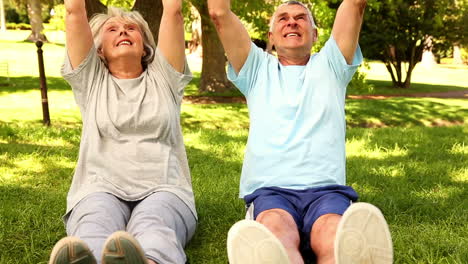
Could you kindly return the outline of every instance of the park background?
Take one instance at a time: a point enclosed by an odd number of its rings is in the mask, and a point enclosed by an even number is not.
[[[359,192],[361,200],[377,205],[383,212],[390,226],[395,250],[395,263],[468,263],[468,148],[467,143],[468,121],[468,54],[467,49],[468,1],[464,0],[392,0],[382,1],[368,0],[360,44],[366,59],[348,88],[346,106],[347,130],[347,182]],[[63,24],[64,8],[61,0],[0,0],[0,50],[0,263],[47,263],[51,247],[66,233],[60,216],[64,213],[66,196],[76,162],[81,132],[81,118],[69,87],[59,74],[65,51]],[[237,198],[239,180],[249,123],[248,111],[241,95],[226,79],[224,53],[208,16],[205,0],[184,1],[184,16],[186,20],[187,59],[195,78],[186,88],[181,120],[199,216],[198,231],[186,249],[190,263],[227,263],[225,245],[228,228],[244,216],[243,202]],[[233,9],[241,18],[258,45],[267,48],[266,35],[269,16],[280,1],[269,0],[257,1],[231,0]],[[135,0],[86,0],[89,15],[104,10],[108,4],[139,10],[149,22],[153,32],[158,32],[162,1]],[[318,51],[328,37],[339,0],[308,0],[321,34],[312,52]],[[37,52],[33,41],[44,40],[43,50],[48,90],[51,126],[43,126]]]

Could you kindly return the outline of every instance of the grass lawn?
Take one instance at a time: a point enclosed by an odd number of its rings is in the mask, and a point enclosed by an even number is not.
[[[387,100],[348,100],[347,109],[349,126],[347,139],[348,181],[361,195],[361,200],[375,204],[381,208],[390,224],[394,242],[396,263],[463,263],[468,258],[467,225],[468,196],[467,139],[468,127],[465,120],[468,115],[467,100],[394,98]],[[65,208],[65,199],[77,157],[81,127],[79,113],[70,91],[59,85],[52,85],[49,95],[52,124],[52,128],[45,128],[39,123],[42,118],[38,90],[13,88],[9,91],[0,92],[0,208],[0,252],[0,263],[46,263],[51,247],[65,232],[60,217]],[[244,104],[208,105],[194,105],[184,104],[182,115],[185,140],[200,219],[198,231],[187,249],[191,263],[226,263],[225,242],[227,231],[232,223],[243,217],[243,203],[237,197],[238,186],[243,154],[248,132],[248,114]],[[426,127],[441,121],[466,124],[447,127]],[[358,128],[362,127],[387,127],[375,129]],[[58,79],[52,79],[51,83],[61,83]],[[413,235],[416,229],[418,236]]]
[[[395,263],[467,263],[468,257],[468,119],[468,99],[394,98],[383,100],[347,100],[347,182],[359,192],[361,201],[370,202],[381,208],[389,223],[394,243]],[[65,211],[65,200],[77,158],[81,129],[81,119],[70,89],[59,75],[60,63],[63,57],[63,44],[46,44],[44,49],[54,55],[47,55],[49,98],[52,125],[49,129],[41,125],[42,114],[38,78],[30,76],[37,64],[31,43],[17,42],[21,33],[5,41],[0,34],[0,59],[9,58],[22,67],[14,67],[10,80],[0,77],[0,264],[46,263],[53,245],[66,234],[60,217]],[[191,264],[211,264],[228,263],[225,247],[227,231],[232,224],[244,216],[243,202],[237,198],[239,181],[249,122],[246,106],[241,104],[197,105],[183,104],[182,109],[182,124],[199,216],[199,225],[195,236],[187,247],[187,254]],[[466,88],[468,69],[448,69],[434,79],[424,82],[424,72],[416,74],[415,81],[421,81],[422,91],[433,91],[433,87],[459,87]],[[386,82],[380,77],[381,71],[377,68],[367,75],[372,80]],[[196,94],[198,76],[187,89],[187,94]]]

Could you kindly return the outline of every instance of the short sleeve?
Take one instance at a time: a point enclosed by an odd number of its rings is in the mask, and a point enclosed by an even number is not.
[[[357,46],[352,63],[350,64],[347,63],[345,58],[341,52],[336,42],[332,35],[324,46],[320,52],[326,57],[329,64],[333,70],[336,77],[343,86],[346,86],[351,80],[355,72],[362,62],[363,58],[359,44],[358,46]]]
[[[155,57],[152,63],[148,66],[148,70],[151,71],[158,76],[161,76],[170,88],[172,93],[179,102],[182,100],[183,95],[185,86],[192,80],[192,75],[186,60],[185,58],[185,62],[184,71],[185,72],[181,73],[174,69],[172,65],[165,58],[158,48],[156,48]]]
[[[251,90],[254,86],[257,80],[259,70],[264,62],[267,60],[268,53],[259,48],[252,42],[250,50],[246,61],[238,75],[230,63],[228,66],[227,76],[230,81],[234,83],[237,88],[247,97]]]
[[[87,99],[91,88],[93,84],[99,82],[99,77],[102,73],[103,70],[108,71],[104,64],[100,59],[97,54],[96,48],[93,46],[84,60],[80,64],[79,66],[74,69],[71,64],[70,59],[68,55],[68,51],[66,51],[64,62],[61,69],[61,73],[65,80],[69,83],[72,88],[76,102],[83,112],[85,110],[86,106]]]

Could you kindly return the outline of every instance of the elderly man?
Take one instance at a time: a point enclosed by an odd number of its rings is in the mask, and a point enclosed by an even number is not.
[[[304,263],[304,253],[313,253],[318,263],[392,263],[393,254],[391,236],[382,213],[374,206],[364,203],[354,203],[358,197],[355,191],[345,184],[345,114],[344,110],[346,87],[362,60],[358,39],[366,4],[366,0],[344,0],[338,9],[331,36],[319,53],[311,55],[310,51],[317,38],[317,30],[310,11],[302,2],[288,1],[279,6],[271,19],[269,40],[275,48],[277,56],[266,53],[253,44],[246,30],[238,18],[230,9],[230,0],[208,0],[209,9],[230,63],[228,77],[246,97],[250,116],[250,127],[240,185],[240,197],[245,200],[251,220],[240,221],[231,228],[228,235],[228,255],[230,263]]]

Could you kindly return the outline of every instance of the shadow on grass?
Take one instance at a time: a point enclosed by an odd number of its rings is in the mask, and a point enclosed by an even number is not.
[[[224,130],[208,129],[200,129],[199,144],[205,146],[209,146],[209,150],[204,150],[187,144],[187,152],[199,219],[198,227],[194,237],[186,248],[190,263],[228,263],[225,249],[227,234],[231,225],[243,218],[245,213],[244,208],[243,201],[238,198],[239,179],[242,163],[241,159],[236,151],[235,145],[245,142],[246,136],[234,136],[228,135]]]
[[[0,189],[0,215],[1,219],[0,224],[2,243],[0,243],[0,250],[2,254],[0,261],[2,263],[46,263],[53,246],[58,240],[64,236],[64,229],[61,217],[64,211],[66,193],[60,190],[60,186],[55,185],[54,188],[38,186],[30,187],[28,186],[6,185],[1,184]]]
[[[232,89],[228,91],[223,93],[209,92],[204,92],[200,93],[199,90],[201,78],[201,73],[197,72],[194,72],[192,81],[187,85],[184,91],[184,95],[189,96],[223,96],[228,97],[243,96],[241,92],[236,88],[232,85]]]
[[[468,206],[468,182],[462,178],[463,172],[466,168],[466,154],[461,151],[454,151],[453,146],[464,143],[467,137],[459,136],[464,134],[464,128],[460,126],[445,128],[414,128],[410,130],[389,128],[385,129],[354,129],[349,131],[347,139],[364,140],[364,149],[376,149],[384,154],[381,158],[362,155],[350,156],[347,160],[347,178],[348,185],[352,185],[360,195],[360,201],[368,202],[376,205],[382,210],[391,228],[393,236],[395,251],[395,263],[407,263],[411,259],[416,259],[427,264],[431,260],[443,258],[455,260],[467,254],[466,247],[468,242],[458,243],[463,239],[466,228],[465,224],[468,219],[467,215],[462,213]],[[422,226],[433,226],[441,235],[434,235],[428,231],[424,231],[416,236],[405,236],[405,230],[415,230]],[[398,155],[384,155],[396,147],[402,150]],[[449,241],[443,243],[439,241]]]
[[[25,76],[20,77],[10,77],[8,82],[7,77],[0,77],[0,96],[5,93],[22,92],[33,90],[40,90],[40,81],[39,77]],[[48,90],[59,90],[57,91],[71,90],[71,88],[68,84],[63,78],[59,77],[46,77]]]
[[[181,114],[181,121],[183,130],[196,130],[201,128],[216,129],[247,129],[249,126],[248,113],[245,104],[235,103],[237,104],[208,104],[198,105],[194,107],[188,106],[185,107]]]
[[[433,126],[457,124],[462,124],[468,115],[468,108],[460,105],[449,105],[440,100],[432,99],[421,100],[413,98],[394,98],[383,100],[357,100],[347,99],[346,108],[347,127],[375,127],[398,126]]]
[[[374,90],[370,92],[368,91],[361,91],[357,89],[348,91],[348,94],[367,94],[371,95],[374,94],[379,95],[402,94],[423,93],[436,92],[459,91],[468,89],[468,87],[449,85],[440,85],[421,83],[411,83],[411,87],[407,89],[393,87],[392,81],[375,80],[367,79],[367,83],[374,86]]]
[[[427,242],[413,235],[409,240],[398,235],[406,229],[426,224],[436,224],[450,236],[450,243],[442,244],[435,248],[432,244],[424,245],[425,250],[443,255],[448,259],[466,246],[466,242],[461,243],[462,235],[457,233],[461,226],[465,226],[467,215],[462,213],[467,207],[468,182],[454,179],[454,172],[466,170],[466,155],[461,151],[453,151],[452,146],[466,142],[464,126],[444,128],[419,127],[408,129],[395,128],[375,129],[349,129],[348,139],[362,140],[364,149],[377,149],[384,154],[398,146],[403,150],[400,154],[377,157],[370,155],[357,155],[348,157],[347,169],[348,183],[357,189],[362,201],[373,203],[383,210],[394,235],[395,253],[395,263],[410,263],[405,256],[410,255],[424,263],[430,263],[413,245]],[[0,143],[0,155],[7,155],[7,161],[0,160],[0,167],[17,168],[16,164],[10,160],[27,160],[32,157],[45,157],[39,160],[43,169],[39,175],[34,175],[35,171],[26,169],[19,177],[18,185],[0,184],[0,213],[2,242],[0,248],[5,263],[44,263],[54,243],[65,234],[60,218],[65,210],[65,199],[73,169],[46,157],[65,158],[68,162],[77,158],[79,139],[79,129],[50,129],[39,127],[22,127],[0,122],[0,139],[9,143]],[[198,230],[186,250],[191,263],[227,263],[226,248],[226,237],[230,226],[244,216],[243,202],[238,197],[239,179],[242,165],[243,149],[247,139],[247,131],[244,127],[239,134],[224,128],[206,128],[195,122],[195,116],[188,114],[184,117],[186,138],[197,138],[192,141],[187,141],[186,146],[199,219]],[[68,142],[74,147],[43,146],[33,142],[43,137]],[[399,104],[412,104],[412,101],[402,100]],[[364,113],[354,112],[358,116]]]

